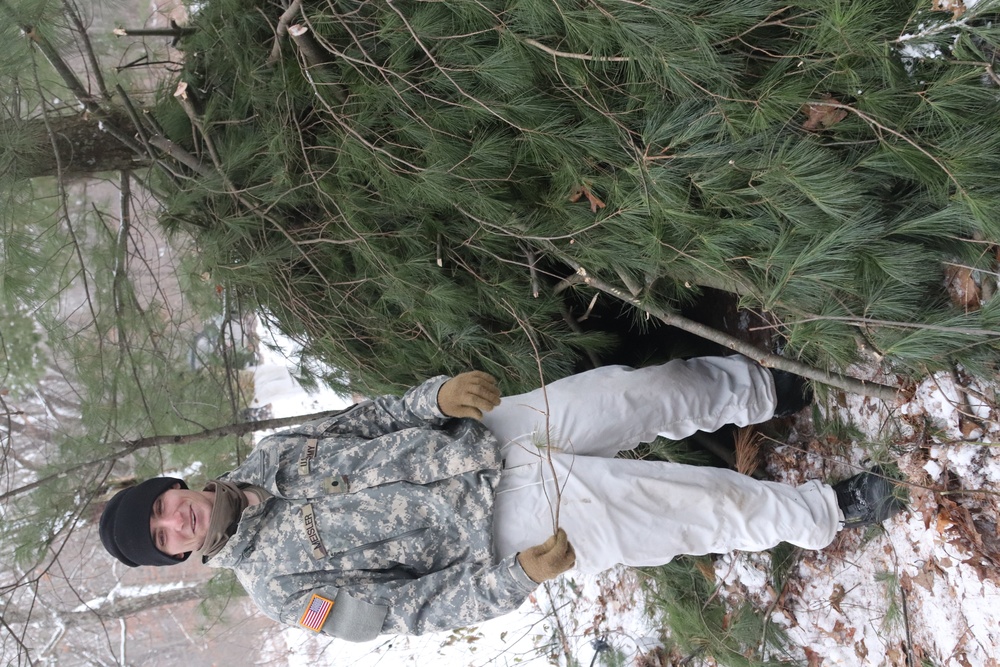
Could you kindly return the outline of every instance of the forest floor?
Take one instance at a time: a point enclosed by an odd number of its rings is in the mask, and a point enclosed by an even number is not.
[[[960,391],[957,377],[941,373],[921,382],[912,400],[893,406],[859,396],[827,396],[822,420],[839,419],[855,437],[817,433],[806,411],[799,417],[787,441],[773,445],[767,455],[767,477],[795,484],[810,479],[839,480],[865,467],[873,451],[899,466],[909,494],[908,509],[879,528],[842,531],[830,546],[820,551],[798,551],[796,564],[781,590],[773,589],[769,554],[737,553],[718,556],[713,563],[720,593],[735,603],[749,599],[788,633],[787,653],[770,657],[797,660],[809,667],[844,665],[951,667],[997,667],[1000,663],[1000,541],[997,536],[1000,453],[995,445],[1000,435],[995,386],[982,386],[963,378],[970,391]],[[606,641],[633,665],[715,664],[710,660],[683,661],[689,656],[649,650],[657,630],[638,612],[644,607],[637,575],[623,569],[573,587],[568,606],[565,585],[557,603],[541,602],[542,609],[560,607],[561,629],[574,645],[565,647],[583,666],[591,661],[596,640]]]

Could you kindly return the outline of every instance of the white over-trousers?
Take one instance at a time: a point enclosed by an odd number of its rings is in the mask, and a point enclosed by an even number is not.
[[[713,431],[726,424],[746,425],[767,420],[773,415],[776,401],[771,373],[743,356],[675,360],[659,366],[637,369],[620,366],[604,367],[562,379],[530,393],[503,398],[501,405],[483,417],[483,422],[499,440],[505,463],[497,491],[494,520],[495,550],[499,558],[540,543],[553,533],[555,521],[565,530],[577,554],[576,571],[597,572],[619,563],[634,566],[661,565],[680,555],[764,550],[784,541],[804,548],[819,549],[830,543],[841,525],[835,494],[830,486],[813,481],[797,487],[762,481],[724,469],[614,458],[615,454],[661,435],[678,440],[698,431]]]

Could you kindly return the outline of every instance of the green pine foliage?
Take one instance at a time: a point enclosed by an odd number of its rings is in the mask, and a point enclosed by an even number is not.
[[[649,575],[645,585],[649,612],[670,630],[670,639],[682,652],[699,660],[696,664],[715,664],[725,667],[774,667],[796,663],[781,657],[787,638],[782,629],[746,600],[733,605],[726,602],[717,590],[714,576],[706,577],[706,571],[711,572],[712,564],[708,557],[681,557],[663,566],[644,570]]]
[[[548,0],[362,3],[338,0],[307,4],[294,22],[306,25],[324,62],[312,63],[286,36],[273,63],[270,57],[282,5],[271,0],[208,0],[193,14],[182,74],[204,111],[196,124],[166,90],[154,114],[172,140],[210,165],[205,174],[164,182],[167,225],[194,233],[212,278],[255,300],[280,327],[304,343],[306,357],[347,371],[336,383],[360,391],[396,390],[433,374],[479,368],[500,376],[508,392],[538,385],[540,363],[546,380],[565,375],[616,344],[613,335],[567,323],[566,309],[580,316],[593,294],[586,288],[554,289],[573,272],[567,257],[607,281],[638,284],[642,301],[671,310],[698,298],[702,286],[720,286],[780,317],[787,352],[825,367],[843,368],[858,359],[859,335],[901,373],[918,373],[959,362],[986,374],[997,364],[997,304],[969,314],[951,305],[941,285],[944,260],[989,269],[984,244],[1000,240],[1000,114],[996,86],[983,74],[1000,36],[990,19],[998,3],[984,0],[957,25],[903,0],[722,0],[706,4],[664,0]],[[902,49],[920,46],[941,52],[937,58],[912,58]],[[581,186],[607,205],[591,208]],[[920,36],[920,24],[938,25]]]

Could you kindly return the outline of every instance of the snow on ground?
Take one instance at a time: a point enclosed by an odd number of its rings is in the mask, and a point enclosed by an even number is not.
[[[771,618],[787,629],[796,656],[812,665],[918,665],[996,667],[1000,632],[1000,552],[997,537],[997,484],[1000,479],[1000,456],[995,447],[1000,429],[995,403],[996,387],[973,386],[967,405],[952,375],[939,373],[921,383],[910,401],[891,407],[860,396],[838,396],[828,413],[855,424],[869,443],[888,442],[888,452],[906,478],[911,501],[908,511],[888,521],[885,531],[842,531],[831,546],[819,552],[803,552],[797,570],[778,600],[762,576],[769,560],[755,554],[734,554],[720,558],[715,569],[730,595],[748,595],[774,611]],[[768,469],[775,478],[795,483],[813,477],[839,480],[864,466],[864,450],[857,443],[845,454],[818,437],[775,448]]]
[[[601,639],[628,656],[640,655],[658,644],[658,631],[643,614],[643,603],[635,572],[622,568],[591,576],[559,579],[539,588],[517,612],[470,628],[415,637],[381,637],[370,642],[356,644],[326,638],[304,630],[288,628],[268,639],[261,653],[262,664],[310,667],[329,665],[359,667],[423,667],[430,665],[481,667],[488,665],[536,666],[566,663],[564,655],[572,655],[580,665],[590,665]],[[547,612],[556,609],[555,616]]]

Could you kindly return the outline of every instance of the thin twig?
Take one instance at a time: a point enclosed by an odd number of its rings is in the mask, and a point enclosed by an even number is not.
[[[561,495],[561,489],[552,456],[551,425],[551,414],[540,351],[528,324],[524,322],[510,304],[504,301],[505,306],[509,314],[514,318],[525,333],[532,348],[538,372],[544,407],[545,430],[544,435],[544,446],[546,461],[552,474],[556,495],[553,507],[553,500],[548,500],[553,520],[553,534],[557,533],[559,526]]]
[[[631,62],[633,58],[627,57],[610,57],[593,56],[585,54],[559,51],[546,46],[533,39],[527,38],[522,41],[527,44],[556,57],[587,61],[604,62]]]
[[[88,62],[95,82],[101,95],[105,99],[110,99],[110,95],[105,82],[102,69],[92,45],[87,28],[84,24],[76,7],[76,3],[71,0],[63,0],[64,11],[74,25],[81,38],[84,54]]]
[[[537,299],[540,293],[540,282],[536,266],[537,262],[537,256],[530,247],[522,246],[522,249],[525,254],[528,265],[532,296]]]

